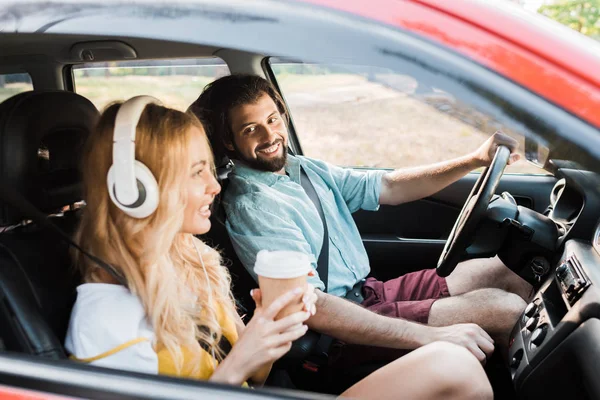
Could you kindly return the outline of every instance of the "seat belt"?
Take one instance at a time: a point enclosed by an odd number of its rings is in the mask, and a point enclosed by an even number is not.
[[[300,166],[301,175],[300,180],[301,185],[311,201],[312,201],[318,212],[324,227],[323,241],[320,253],[317,262],[317,271],[325,286],[324,292],[326,293],[328,289],[328,272],[329,250],[329,240],[327,224],[320,200],[313,185],[305,171],[303,166]]]
[[[328,276],[329,268],[328,264],[329,260],[329,238],[327,225],[321,202],[316,191],[303,166],[301,164],[300,169],[300,183],[306,193],[315,206],[323,223],[324,231],[322,247],[317,262],[317,271],[325,287],[324,292],[327,293],[328,287]],[[333,338],[322,333],[317,343],[318,352],[327,359],[329,351]],[[319,369],[319,363],[314,364],[307,360],[304,366]]]
[[[103,261],[99,258],[89,253],[77,244],[64,232],[59,228],[43,213],[30,202],[20,193],[11,187],[0,181],[0,200],[18,210],[26,217],[32,220],[40,225],[53,231],[57,234],[67,243],[78,250],[107,272],[122,285],[127,287],[127,283],[125,278],[122,274],[109,264]]]

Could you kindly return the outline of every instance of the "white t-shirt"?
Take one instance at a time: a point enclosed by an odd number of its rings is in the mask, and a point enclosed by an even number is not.
[[[77,287],[77,298],[72,311],[65,343],[66,350],[75,358],[82,361],[100,356],[98,360],[88,360],[91,365],[155,374],[158,374],[158,356],[154,349],[155,335],[139,299],[123,286],[114,284],[88,283]],[[118,351],[106,354],[133,341],[139,341]]]

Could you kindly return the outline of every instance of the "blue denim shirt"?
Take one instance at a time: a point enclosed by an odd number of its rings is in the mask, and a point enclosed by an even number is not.
[[[286,168],[287,176],[253,169],[238,161],[229,177],[230,182],[225,194],[223,203],[227,217],[226,227],[239,258],[249,272],[256,278],[253,268],[258,250],[286,250],[299,251],[312,255],[314,270],[323,242],[324,228],[318,211],[300,184],[300,165],[304,167],[320,199],[328,227],[329,239],[329,262],[328,293],[341,297],[360,280],[366,277],[370,270],[369,261],[358,230],[351,214],[359,209],[378,210],[382,177],[385,171],[358,171],[336,167],[321,161],[299,156],[289,156]],[[324,284],[317,275],[309,280],[316,288],[324,290]]]

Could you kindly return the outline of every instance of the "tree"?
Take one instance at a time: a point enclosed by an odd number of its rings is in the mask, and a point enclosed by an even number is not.
[[[594,38],[600,40],[600,0],[563,0],[553,4],[545,5],[539,8],[538,12],[567,26],[583,34]]]

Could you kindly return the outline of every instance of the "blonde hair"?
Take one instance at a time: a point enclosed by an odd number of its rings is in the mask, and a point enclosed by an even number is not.
[[[116,115],[121,104],[113,104],[105,110],[94,133],[87,141],[84,155],[83,176],[86,205],[75,239],[80,246],[113,266],[125,276],[130,291],[139,297],[156,335],[157,343],[168,348],[179,371],[183,366],[182,346],[201,356],[201,342],[220,360],[224,356],[218,344],[223,334],[218,316],[223,312],[227,318],[234,318],[236,311],[230,287],[231,281],[227,270],[222,265],[220,254],[190,234],[181,232],[186,204],[185,182],[190,175],[189,145],[194,131],[201,132],[211,153],[203,127],[193,115],[149,103],[143,111],[136,129],[135,157],[149,168],[157,179],[160,193],[159,205],[155,213],[144,219],[135,219],[124,214],[110,200],[106,183],[107,174],[112,162],[113,129]],[[82,270],[84,281],[90,283],[105,282],[106,273],[80,253],[74,255],[77,266]],[[208,286],[201,262],[203,262],[210,282]],[[194,243],[198,246],[202,260],[198,258]]]

